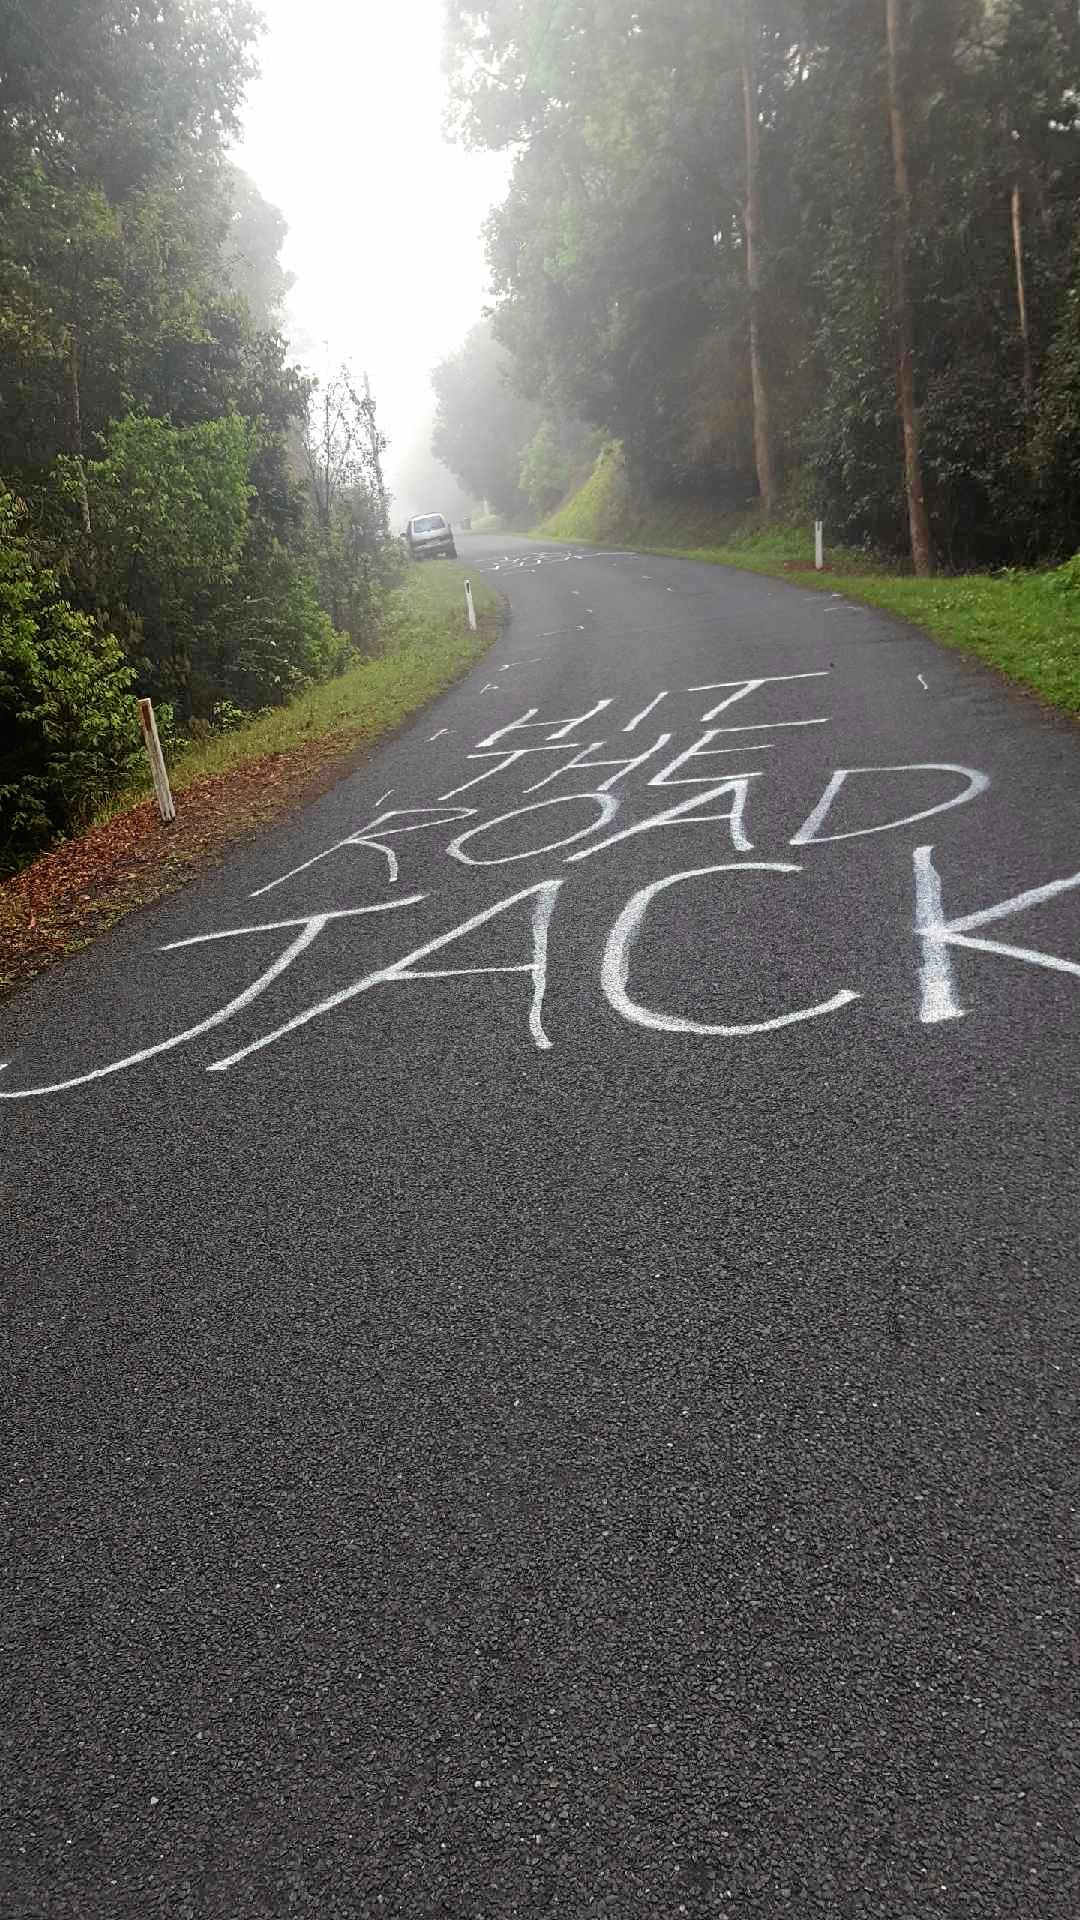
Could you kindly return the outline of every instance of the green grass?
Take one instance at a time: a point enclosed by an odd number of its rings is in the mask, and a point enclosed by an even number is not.
[[[311,745],[328,736],[344,751],[359,742],[372,743],[389,733],[466,672],[491,643],[493,621],[499,617],[502,601],[481,579],[472,583],[480,627],[475,634],[467,625],[464,608],[464,566],[431,562],[411,565],[402,585],[390,593],[380,629],[380,652],[327,683],[314,687],[286,706],[266,712],[234,732],[182,747],[169,761],[170,782],[177,795],[200,778],[223,773],[268,755]],[[127,792],[117,797],[98,818],[110,818],[150,789],[149,772]]]
[[[1010,573],[998,576],[966,575],[923,581],[908,577],[821,577],[822,583],[910,620],[945,645],[977,657],[1010,678],[1026,686],[1051,705],[1073,715],[1080,714],[1080,590],[1066,588],[1056,573]]]
[[[846,595],[908,619],[947,646],[977,657],[1066,713],[1080,714],[1080,580],[1075,566],[1054,571],[946,576],[920,581],[863,552],[826,547],[827,573],[812,572],[813,536],[810,525],[783,518],[766,527],[756,512],[723,516],[680,503],[641,510],[628,502],[618,447],[608,447],[585,485],[537,530],[542,537],[575,543],[614,545],[696,559],[789,579],[792,584]]]

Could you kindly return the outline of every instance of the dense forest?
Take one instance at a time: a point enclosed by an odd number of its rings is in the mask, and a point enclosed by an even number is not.
[[[490,223],[489,249],[496,290],[493,330],[516,388],[534,407],[520,422],[517,468],[499,504],[513,512],[526,448],[542,452],[553,484],[575,466],[563,422],[578,421],[621,443],[631,485],[644,497],[696,496],[726,507],[757,499],[767,514],[787,498],[824,514],[833,537],[911,558],[917,571],[1039,562],[1080,546],[1080,8],[1075,0],[649,0],[453,0],[449,52],[459,127],[467,141],[516,155],[509,197]],[[441,380],[440,449],[456,470],[454,408]],[[489,496],[502,480],[494,467],[470,483]],[[481,373],[474,341],[462,357]]]
[[[252,62],[258,22],[244,0],[0,0],[0,868],[83,820],[124,778],[138,749],[135,693],[154,696],[165,735],[226,727],[334,673],[373,641],[380,594],[396,561],[381,470],[382,444],[369,391],[346,370],[318,389],[289,367],[277,327],[287,283],[278,259],[284,223],[227,159]]]

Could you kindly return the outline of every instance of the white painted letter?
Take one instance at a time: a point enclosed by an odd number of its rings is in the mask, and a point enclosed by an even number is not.
[[[667,690],[663,690],[655,696],[646,706],[636,714],[623,730],[627,732],[634,731],[643,719],[658,706],[667,695]]]
[[[635,756],[603,760],[592,760],[587,756],[601,750],[605,743],[601,741],[591,742],[551,773],[524,790],[527,794],[536,791],[576,768],[595,769],[611,767],[618,769],[595,790],[605,793],[647,761],[671,741],[672,735],[666,731],[660,735],[654,745]]]
[[[606,824],[618,810],[618,799],[613,795],[601,792],[586,792],[555,797],[510,811],[485,822],[455,837],[446,848],[448,855],[466,864],[481,866],[505,864],[536,857],[574,843]],[[481,833],[486,833],[507,822],[544,809],[574,804],[584,801],[595,801],[600,809],[599,816],[586,826],[556,840],[522,852],[485,860],[463,852],[465,843]]]
[[[687,786],[710,786],[714,782],[715,774],[678,779],[672,777],[676,770],[696,758],[717,757],[734,753],[753,753],[772,749],[772,743],[764,742],[718,749],[708,749],[708,743],[725,730],[709,729],[690,747],[680,753],[649,780],[648,785],[652,787]]]
[[[661,1031],[736,1038],[767,1033],[837,1011],[861,996],[844,989],[825,1002],[761,1022],[736,1025],[708,1024],[654,1011],[632,1000],[627,991],[630,955],[653,897],[685,881],[720,873],[744,874],[750,872],[798,873],[802,869],[789,863],[754,863],[712,866],[675,874],[645,887],[633,896],[612,930],[603,957],[601,979],[603,990],[611,1006],[631,1023]]]
[[[723,823],[729,825],[733,848],[739,852],[752,851],[752,845],[743,828],[743,815],[750,781],[761,776],[757,771],[719,784],[701,794],[694,794],[650,817],[605,838],[595,845],[567,857],[567,863],[580,861],[634,836],[673,825],[685,824],[689,825]],[[694,810],[708,805],[728,793],[733,797],[730,811],[725,813],[703,813]]]
[[[702,724],[707,724],[723,711],[768,684],[777,684],[788,681],[828,676],[830,670],[817,670],[796,674],[756,677],[741,681],[707,684],[690,688],[689,692],[735,689],[726,698],[701,716]]]
[[[554,720],[538,720],[534,718],[540,709],[533,707],[528,709],[520,719],[502,726],[477,743],[478,748],[489,748],[509,734],[521,730],[538,730],[545,731],[549,740],[556,741],[566,738],[575,728],[611,705],[611,697],[598,700],[588,711],[564,721]]]
[[[250,897],[258,897],[288,881],[346,847],[362,847],[382,853],[387,861],[389,882],[396,883],[399,872],[395,850],[385,844],[386,840],[475,816],[477,810],[471,807],[392,809],[378,815],[372,822],[253,892]],[[412,824],[389,827],[388,822],[408,819]]]
[[[962,1018],[965,1012],[956,998],[950,947],[960,947],[993,954],[1080,977],[1080,963],[1035,950],[1000,942],[970,937],[973,930],[1042,903],[1080,885],[1080,873],[1023,892],[995,906],[946,921],[943,912],[941,881],[932,859],[931,845],[914,849],[916,896],[916,933],[923,946],[920,973],[920,1020],[924,1025]]]
[[[579,743],[564,741],[557,745],[515,749],[504,753],[501,749],[471,752],[464,757],[471,760],[482,758],[494,760],[498,763],[439,797],[443,801],[447,801],[504,771],[521,759],[536,754],[556,754],[574,749]]]
[[[817,805],[789,843],[794,846],[835,841],[901,828],[973,800],[990,786],[989,776],[982,772],[952,763],[920,763],[900,766],[876,766],[836,770]],[[830,812],[837,795],[848,779],[855,775],[937,772],[958,774],[968,782],[962,792],[951,798],[906,816],[877,825],[831,834],[820,834],[818,830]]]
[[[533,885],[479,913],[462,924],[416,948],[399,961],[377,971],[326,998],[234,1054],[214,1063],[207,1071],[223,1073],[253,1053],[273,1043],[315,1019],[379,985],[417,979],[440,979],[497,974],[528,973],[534,981],[528,1028],[538,1049],[549,1049],[552,1044],[543,1027],[542,1014],[546,983],[548,931],[555,902],[563,881],[556,879]],[[422,969],[418,963],[530,898],[533,902],[532,919],[533,954],[531,960],[520,964],[450,969]]]
[[[121,1059],[61,1082],[31,1088],[0,1092],[0,1099],[12,1100],[59,1093],[138,1065],[155,1056],[172,1050],[223,1024],[258,998],[314,941],[330,921],[397,909],[417,904],[427,897],[423,894],[416,894],[366,907],[342,910],[257,926],[232,929],[196,936],[167,945],[161,951],[171,951],[185,947],[298,927],[302,930],[272,965],[252,983],[223,1007],[197,1024]],[[0,1063],[0,1072],[4,1071],[9,1063]]]

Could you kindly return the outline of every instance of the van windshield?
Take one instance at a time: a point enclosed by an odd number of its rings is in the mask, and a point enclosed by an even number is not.
[[[441,531],[445,529],[446,523],[442,516],[427,516],[414,519],[412,524],[414,533],[423,533]]]

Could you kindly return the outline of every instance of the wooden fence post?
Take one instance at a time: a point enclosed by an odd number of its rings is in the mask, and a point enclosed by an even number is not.
[[[154,790],[162,820],[169,823],[175,819],[175,806],[158,734],[151,699],[139,699],[140,722],[150,764]]]

